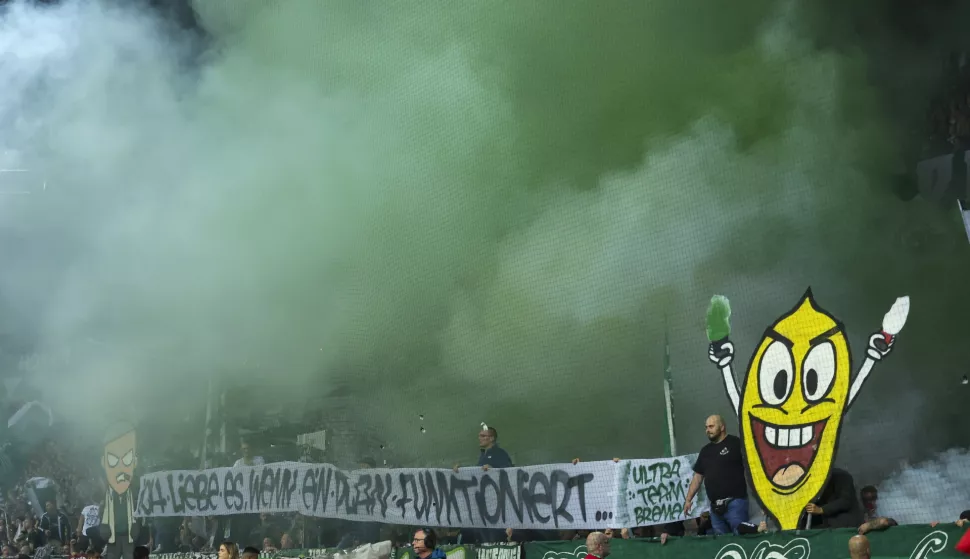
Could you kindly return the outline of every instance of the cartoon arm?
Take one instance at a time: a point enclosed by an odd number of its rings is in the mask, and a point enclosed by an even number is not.
[[[740,408],[740,398],[731,364],[733,360],[734,352],[733,344],[730,341],[712,342],[709,347],[709,358],[721,371],[726,390],[735,414],[738,415]]]
[[[860,391],[862,386],[869,375],[874,365],[884,357],[889,354],[895,342],[896,337],[905,324],[909,310],[909,300],[908,296],[898,298],[884,317],[882,330],[873,334],[869,337],[866,358],[851,387],[847,406],[851,406]]]
[[[892,346],[895,342],[894,338],[887,343],[886,338],[882,332],[876,332],[870,336],[866,354],[866,358],[853,383],[850,389],[848,404],[850,407],[860,391],[862,386],[868,377],[874,365],[890,352]]]

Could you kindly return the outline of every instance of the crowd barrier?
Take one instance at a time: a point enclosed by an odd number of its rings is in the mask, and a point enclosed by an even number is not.
[[[848,540],[858,532],[851,529],[829,530],[772,532],[762,534],[739,536],[714,536],[671,538],[663,545],[656,539],[612,540],[610,559],[796,559],[849,559]],[[966,557],[954,549],[965,530],[952,524],[933,527],[926,525],[897,526],[884,531],[867,534],[871,544],[872,559],[921,559],[953,557]],[[565,542],[537,542],[523,545],[524,555],[530,559],[582,559],[587,555],[584,541]]]
[[[656,538],[623,540],[615,537],[611,542],[611,559],[849,559],[848,540],[858,532],[853,529],[786,531],[739,536],[670,537],[664,545]],[[954,549],[957,543],[967,530],[951,524],[933,526],[925,525],[910,525],[893,527],[887,530],[867,534],[872,550],[872,559],[924,559],[954,557],[966,557]],[[449,559],[585,559],[587,552],[584,540],[539,542],[477,546],[467,545],[441,547]],[[395,548],[392,553],[392,559],[416,559],[411,548]]]
[[[662,546],[658,538],[624,540],[616,538],[611,541],[611,559],[849,559],[848,540],[858,532],[852,529],[831,530],[785,531],[739,536],[705,536],[671,537]],[[896,526],[885,531],[868,533],[873,559],[928,559],[966,556],[955,550],[955,545],[967,530],[950,524],[933,527],[926,525]],[[438,547],[451,559],[585,559],[587,552],[584,540],[533,542],[523,544],[455,545]],[[362,546],[354,550],[318,549],[284,550],[260,555],[261,559],[313,558],[326,559],[417,559],[411,547],[392,548],[390,541]],[[217,559],[216,553],[182,553],[152,554],[151,559]]]

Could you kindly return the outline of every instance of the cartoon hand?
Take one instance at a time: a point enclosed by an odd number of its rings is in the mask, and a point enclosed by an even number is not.
[[[714,342],[709,345],[709,357],[710,361],[716,364],[720,368],[727,367],[733,361],[734,351],[733,343],[725,340],[715,351],[715,346]]]
[[[895,342],[896,338],[894,335],[888,343],[887,343],[885,335],[881,332],[876,332],[870,336],[867,351],[867,356],[874,361],[879,361],[890,352]]]

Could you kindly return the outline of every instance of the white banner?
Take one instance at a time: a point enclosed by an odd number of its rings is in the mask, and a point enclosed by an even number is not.
[[[486,527],[524,529],[586,529],[631,527],[683,520],[682,508],[692,475],[692,465],[696,455],[665,459],[544,465],[483,471],[478,468],[463,468],[457,472],[441,469],[371,469],[344,471],[331,465],[288,462],[248,467],[218,468],[201,471],[165,471],[142,476],[135,513],[137,517],[196,516],[296,512],[310,516],[397,524],[477,528]],[[692,512],[697,516],[706,509],[706,502],[697,502]]]

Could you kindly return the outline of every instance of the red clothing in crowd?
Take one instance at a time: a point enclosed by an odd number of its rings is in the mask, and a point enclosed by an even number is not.
[[[970,555],[970,530],[968,530],[962,537],[956,546],[957,550],[969,555]]]

